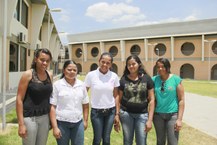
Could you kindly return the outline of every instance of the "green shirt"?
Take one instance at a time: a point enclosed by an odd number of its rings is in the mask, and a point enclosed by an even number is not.
[[[162,81],[159,75],[152,77],[153,81],[154,81],[154,85],[155,95],[156,103],[155,112],[162,113],[173,113],[178,112],[178,100],[177,91],[177,87],[181,82],[182,81],[180,77],[176,75],[172,74],[169,75],[171,75],[164,83],[163,90],[162,87]]]

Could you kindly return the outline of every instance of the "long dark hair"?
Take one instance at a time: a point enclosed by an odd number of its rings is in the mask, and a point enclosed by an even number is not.
[[[69,64],[75,64],[77,68],[77,64],[72,60],[69,60],[65,61],[65,62],[62,69],[62,74],[60,78],[61,78],[61,79],[65,77],[64,73],[63,72],[67,67]],[[77,71],[78,71],[78,70],[77,69]]]
[[[156,67],[158,62],[159,62],[163,64],[165,68],[167,73],[171,73],[170,69],[171,67],[171,65],[168,59],[166,58],[159,58],[156,62]]]
[[[31,68],[32,69],[36,69],[36,65],[35,58],[38,58],[40,54],[40,53],[44,53],[48,55],[49,55],[50,59],[51,62],[52,58],[52,55],[50,51],[46,48],[42,48],[40,49],[36,49],[34,52],[34,57],[32,61]]]
[[[130,73],[127,67],[127,64],[129,60],[133,59],[139,64],[138,73],[139,78],[140,77],[144,74],[148,74],[145,69],[143,64],[140,59],[137,55],[131,55],[127,58],[126,62],[125,69],[123,73],[123,76],[121,77],[124,77],[128,75],[129,73],[130,75]]]

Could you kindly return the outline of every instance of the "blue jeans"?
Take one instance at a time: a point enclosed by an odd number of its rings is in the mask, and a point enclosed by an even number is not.
[[[22,138],[22,144],[25,145],[46,145],[47,141],[47,140],[49,129],[50,124],[49,123],[49,116],[47,113],[46,115],[38,116],[28,117],[24,117],[24,122],[27,129],[27,136],[26,138]]]
[[[148,113],[130,113],[121,109],[120,112],[120,120],[122,125],[123,135],[123,139],[124,145],[132,145],[133,143],[134,133],[135,131],[136,144],[139,145],[146,145],[147,133],[145,131],[145,126],[148,119]]]
[[[157,140],[157,145],[165,145],[166,143],[166,137],[167,139],[167,144],[170,145],[178,145],[178,140],[179,132],[175,131],[175,125],[177,118],[177,113],[155,113],[154,116],[153,120],[156,132]]]
[[[112,110],[105,114],[100,112],[98,111],[100,110],[92,108],[91,111],[91,120],[94,134],[93,145],[100,145],[100,144],[102,138],[103,144],[104,145],[110,145],[110,135],[112,130],[115,114],[115,108],[111,109]]]
[[[58,127],[60,130],[62,135],[60,139],[57,139],[57,141],[58,145],[69,145],[70,139],[71,141],[71,145],[84,145],[84,127],[83,120],[80,121],[76,123],[73,123],[61,121],[57,121]]]

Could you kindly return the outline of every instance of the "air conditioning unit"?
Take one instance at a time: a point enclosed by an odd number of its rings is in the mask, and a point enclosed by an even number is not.
[[[20,32],[18,38],[18,42],[21,43],[26,43],[27,42],[26,39],[26,35],[24,33]]]

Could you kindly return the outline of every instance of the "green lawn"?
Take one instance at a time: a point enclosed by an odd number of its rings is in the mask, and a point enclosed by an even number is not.
[[[209,136],[206,134],[183,123],[183,127],[180,133],[180,136],[179,145],[216,145],[217,143],[217,139]],[[200,81],[184,80],[183,83],[186,92],[194,93],[202,95],[209,96],[217,98],[217,82]],[[9,127],[9,124],[5,132],[0,132],[0,145],[19,145],[21,144],[21,140],[19,136],[17,134],[17,127]],[[122,136],[122,132],[118,133],[116,133],[113,129],[111,136],[111,145],[123,145],[122,141],[123,137]],[[93,134],[91,125],[89,120],[89,125],[87,130],[85,132],[85,145],[91,145]],[[156,140],[154,128],[153,128],[148,135],[148,145],[154,145],[156,144]],[[7,114],[7,122],[10,123],[15,123],[17,122],[15,110],[14,110]],[[56,142],[52,134],[52,129],[49,134],[48,142],[47,145],[54,145],[57,143]],[[83,76],[81,79],[83,80]]]
[[[208,96],[212,97],[217,98],[217,81],[198,81],[188,80],[184,80],[183,83],[185,92],[195,93],[196,94],[204,96]]]

